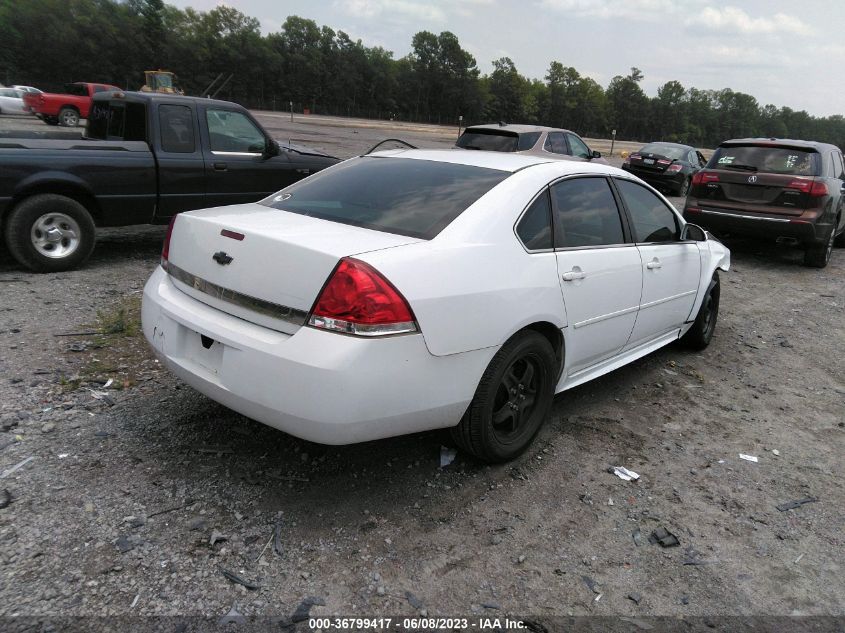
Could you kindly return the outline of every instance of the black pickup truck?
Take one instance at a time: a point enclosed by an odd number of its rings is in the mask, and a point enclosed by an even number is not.
[[[84,137],[78,140],[51,140],[0,138],[0,230],[11,255],[23,266],[37,272],[53,272],[72,269],[86,260],[95,246],[95,227],[167,223],[174,214],[192,209],[256,201],[312,173],[335,164],[339,159],[302,147],[278,144],[244,108],[230,102],[165,94],[111,91],[95,95]]]

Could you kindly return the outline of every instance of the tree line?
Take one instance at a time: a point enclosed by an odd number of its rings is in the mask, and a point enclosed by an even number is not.
[[[262,35],[258,20],[224,4],[206,12],[174,7],[161,0],[0,0],[0,82],[32,85],[53,90],[70,81],[103,81],[136,90],[143,82],[143,70],[162,68],[175,72],[186,94],[202,95],[219,76],[210,91],[222,98],[260,109],[287,110],[292,102],[294,111],[448,124],[498,121],[542,124],[573,129],[585,136],[608,137],[614,128],[620,140],[668,140],[711,148],[728,137],[765,136],[811,139],[845,146],[845,120],[842,115],[817,117],[785,107],[761,104],[751,95],[729,89],[702,90],[670,80],[651,98],[641,89],[643,75],[639,68],[613,78],[607,88],[558,61],[552,61],[543,79],[529,78],[519,73],[513,61],[506,57],[493,61],[493,71],[482,75],[473,56],[463,49],[454,33],[420,31],[413,36],[411,53],[399,59],[383,47],[368,47],[343,32],[297,16],[288,16],[278,32]]]

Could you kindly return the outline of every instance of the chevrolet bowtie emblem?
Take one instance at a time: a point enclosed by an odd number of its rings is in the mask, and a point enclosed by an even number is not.
[[[220,251],[215,253],[212,257],[218,264],[223,265],[227,265],[233,261],[233,258],[223,251]]]

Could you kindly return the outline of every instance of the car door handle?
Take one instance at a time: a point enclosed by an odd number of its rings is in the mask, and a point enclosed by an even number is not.
[[[214,170],[217,171],[226,171],[227,169],[227,163],[219,162],[215,162],[213,165]]]
[[[586,277],[586,274],[577,267],[575,267],[570,271],[562,274],[561,277],[563,281],[571,281],[583,279]]]
[[[662,267],[662,265],[660,261],[656,258],[654,258],[654,259],[646,264],[647,269],[658,269]]]

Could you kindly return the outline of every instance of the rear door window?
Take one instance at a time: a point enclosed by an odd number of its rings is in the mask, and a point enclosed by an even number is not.
[[[564,155],[569,155],[569,148],[567,147],[566,140],[563,133],[559,132],[550,132],[547,136],[544,146],[545,150],[552,153]]]
[[[422,160],[365,156],[347,161],[290,186],[280,192],[263,200],[261,204],[282,210],[341,223],[424,239],[432,239],[479,198],[508,177],[510,172],[473,166]]]
[[[544,190],[532,203],[526,211],[519,222],[516,229],[517,234],[527,250],[544,250],[553,248],[551,210],[548,191]]]
[[[158,107],[161,145],[163,151],[174,153],[193,153],[195,149],[195,141],[192,112],[188,106],[163,104]]]
[[[838,151],[834,151],[832,155],[833,155],[834,169],[833,177],[843,179],[844,173],[845,169],[843,169],[843,160],[842,156]]]
[[[556,215],[556,232],[555,247],[564,248],[613,245],[625,242],[619,211],[608,182],[602,177],[569,178],[551,186],[551,193]]]
[[[747,145],[723,146],[718,148],[709,162],[709,167],[719,169],[730,169],[746,171],[806,176],[813,176],[818,175],[821,164],[818,153],[811,151],[787,147]]]
[[[678,240],[680,233],[679,223],[676,216],[656,194],[639,184],[624,179],[616,179],[615,182],[628,210],[633,227],[635,239],[638,243],[662,242]]]

